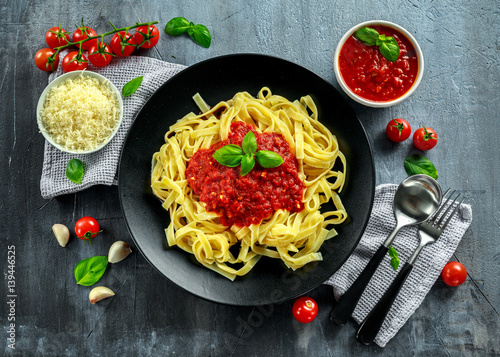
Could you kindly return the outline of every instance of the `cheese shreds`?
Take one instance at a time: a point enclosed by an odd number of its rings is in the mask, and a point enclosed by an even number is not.
[[[47,96],[41,112],[41,120],[45,129],[54,141],[69,150],[76,151],[88,151],[96,148],[112,135],[119,122],[120,113],[118,100],[108,83],[102,83],[96,79],[82,74],[74,79],[68,79],[52,89]]]

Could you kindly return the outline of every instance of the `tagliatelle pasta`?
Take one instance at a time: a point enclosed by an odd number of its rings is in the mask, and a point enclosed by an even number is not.
[[[342,223],[348,216],[337,192],[341,191],[345,182],[346,160],[339,148],[336,138],[319,120],[316,105],[309,95],[293,102],[281,96],[273,95],[270,89],[265,87],[260,90],[256,99],[246,92],[239,92],[230,100],[220,102],[211,109],[198,94],[194,98],[203,114],[190,113],[172,125],[165,135],[165,143],[153,156],[151,183],[153,192],[162,202],[163,208],[169,212],[171,222],[165,231],[168,246],[176,246],[194,255],[200,263],[230,279],[247,274],[262,256],[281,259],[287,267],[295,270],[310,262],[323,260],[319,250],[324,241],[338,234],[332,226]],[[220,212],[210,211],[189,185],[186,170],[193,155],[200,150],[210,149],[214,145],[229,138],[232,124],[240,121],[252,125],[257,133],[278,133],[284,137],[297,161],[297,173],[304,186],[302,201],[304,209],[296,213],[280,208],[257,224],[224,226],[221,222]],[[320,212],[321,205],[329,201],[333,202],[336,210]],[[337,162],[341,170],[333,169]]]

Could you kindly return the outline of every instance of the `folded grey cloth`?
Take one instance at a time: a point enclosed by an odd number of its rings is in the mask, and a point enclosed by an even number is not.
[[[121,91],[124,84],[136,77],[143,76],[143,81],[139,89],[131,96],[124,98],[124,110],[123,121],[117,133],[110,143],[95,153],[78,155],[65,153],[60,151],[47,142],[45,144],[45,152],[40,185],[42,197],[47,199],[58,195],[76,192],[97,184],[111,185],[117,183],[116,177],[118,165],[122,148],[129,129],[138,112],[155,91],[165,82],[173,76],[183,70],[186,66],[162,61],[144,56],[130,56],[123,58],[115,57],[109,66],[100,69],[90,64],[88,69],[104,76],[108,79]],[[85,165],[85,173],[81,184],[75,184],[66,178],[66,165],[71,158],[79,158]],[[64,56],[68,51],[63,51],[60,55],[60,64],[56,71],[49,76],[49,83],[63,73],[61,64]]]
[[[472,220],[472,211],[470,205],[462,204],[445,229],[436,243],[428,245],[423,249],[406,281],[402,287],[375,340],[379,346],[384,347],[417,309],[439,276],[444,266],[448,262]],[[335,298],[339,299],[359,275],[373,255],[397,224],[393,212],[393,199],[398,186],[394,184],[377,185],[372,212],[366,229],[353,253],[344,264],[325,284],[333,286]],[[383,259],[363,294],[352,316],[357,323],[361,323],[384,293],[408,258],[419,243],[418,226],[403,227],[396,237],[392,245],[398,252],[400,260],[400,267],[396,273],[391,266],[388,255]]]

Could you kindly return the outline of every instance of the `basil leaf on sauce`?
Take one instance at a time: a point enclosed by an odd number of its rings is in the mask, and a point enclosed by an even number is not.
[[[66,177],[71,181],[77,184],[81,184],[84,173],[84,168],[83,163],[81,160],[77,159],[71,159],[68,163],[66,169]]]
[[[379,34],[375,29],[367,27],[363,27],[354,32],[354,37],[356,38],[365,44],[369,46],[371,46],[375,45],[379,37]]]
[[[247,154],[241,158],[241,166],[240,173],[241,177],[242,177],[249,173],[253,168],[255,164],[255,160],[253,156],[253,154]]]
[[[438,179],[438,171],[429,159],[421,155],[415,154],[406,158],[404,163],[405,169],[409,176],[416,174],[425,174],[435,179]]]
[[[107,267],[108,263],[108,256],[96,256],[85,259],[81,261],[75,266],[74,273],[75,279],[78,284],[84,286],[89,286],[94,284],[101,278],[105,271]]]
[[[399,46],[396,41],[393,37],[386,37],[385,39],[381,41],[377,41],[378,46],[379,44],[379,49],[382,55],[387,59],[392,62],[396,62],[399,56],[400,51]]]
[[[125,84],[122,89],[122,97],[124,98],[131,95],[135,93],[142,83],[143,79],[143,76],[140,76],[133,79]]]
[[[257,159],[258,164],[264,168],[272,168],[280,166],[283,162],[283,158],[278,154],[272,151],[264,150],[259,150],[255,155],[256,161]]]
[[[247,154],[254,154],[257,150],[257,143],[256,138],[253,132],[249,131],[245,136],[242,142],[242,147],[243,151]]]
[[[219,164],[230,167],[235,167],[239,165],[242,160],[244,153],[242,149],[238,146],[233,144],[228,144],[230,145],[226,145],[214,152],[213,157]]]

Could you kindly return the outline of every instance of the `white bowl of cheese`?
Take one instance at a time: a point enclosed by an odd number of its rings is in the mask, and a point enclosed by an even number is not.
[[[55,147],[62,151],[75,154],[87,154],[100,150],[113,139],[123,119],[123,101],[120,93],[114,85],[106,78],[98,73],[87,71],[72,71],[58,77],[47,86],[41,95],[37,107],[37,120],[40,131],[47,141]]]

